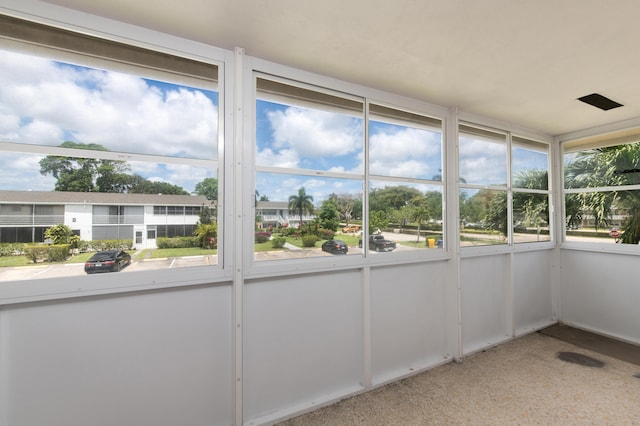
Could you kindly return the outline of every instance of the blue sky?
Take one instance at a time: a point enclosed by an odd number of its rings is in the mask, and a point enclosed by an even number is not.
[[[0,141],[27,144],[56,146],[67,140],[82,143],[95,143],[117,152],[149,154],[170,157],[217,160],[218,96],[216,92],[118,72],[100,70],[52,61],[48,59],[0,50],[0,79],[3,83],[0,93]],[[352,175],[353,179],[297,175],[288,170],[283,174],[257,174],[256,189],[273,200],[285,200],[303,185],[318,203],[333,193],[361,194],[364,157],[364,138],[363,119],[350,112],[340,113],[319,108],[312,109],[258,100],[256,111],[256,165],[313,171],[336,172]],[[370,174],[377,175],[431,180],[442,173],[442,136],[439,129],[426,129],[371,120],[369,131],[369,154]],[[505,145],[467,139],[463,137],[461,143],[460,167],[468,183],[505,183]],[[54,182],[52,178],[40,175],[38,163],[42,156],[31,154],[5,153],[0,160],[0,165],[5,171],[0,178],[0,187],[4,189],[52,190]],[[131,162],[132,171],[152,180],[163,181],[182,186],[190,192],[202,178],[216,175],[216,170],[181,165]],[[546,168],[546,155],[534,152],[514,150],[513,171],[535,167]],[[384,186],[385,182],[378,180],[371,185]]]
[[[256,165],[261,166],[282,167],[284,174],[258,173],[256,180],[256,188],[261,195],[266,195],[271,201],[285,201],[301,187],[314,197],[314,202],[318,205],[332,193],[357,195],[362,193],[362,178],[364,171],[364,138],[363,119],[348,113],[340,113],[280,104],[258,99],[256,106]],[[369,132],[369,153],[370,173],[385,176],[424,179],[431,179],[441,174],[442,164],[441,132],[421,129],[371,120]],[[286,169],[299,169],[352,174],[354,179],[330,178],[315,176],[297,175]],[[375,186],[396,185],[395,181],[387,183],[379,180],[370,184]]]
[[[112,151],[184,158],[215,160],[217,156],[218,111],[218,94],[214,91],[190,87],[118,72],[107,71],[62,63],[39,57],[0,50],[0,79],[3,83],[0,92],[0,141],[27,144],[56,146],[67,140],[82,143],[97,143]],[[52,190],[54,180],[40,175],[38,161],[43,157],[33,154],[5,153],[0,160],[0,165],[6,172],[0,178],[0,188],[7,189]],[[216,170],[208,170],[176,164],[130,163],[133,172],[152,180],[163,181],[182,186],[190,192],[201,177],[215,176]]]
[[[467,135],[460,134],[459,163],[460,176],[466,184],[489,185],[507,185],[507,142],[491,141],[479,138],[473,138]],[[515,144],[512,149],[512,160],[511,164],[513,177],[522,172],[529,170],[548,170],[548,153],[543,151],[539,148],[525,148]]]

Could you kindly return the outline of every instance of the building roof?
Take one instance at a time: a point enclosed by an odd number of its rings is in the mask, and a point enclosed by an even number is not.
[[[258,201],[256,207],[259,209],[288,209],[288,202],[284,201],[285,202],[275,201]]]
[[[211,206],[215,206],[215,202],[208,200],[205,196],[193,195],[137,194],[115,193],[83,192],[43,191],[22,191],[0,190],[0,203],[67,204],[101,204],[124,205],[183,205],[200,206],[204,204]]]

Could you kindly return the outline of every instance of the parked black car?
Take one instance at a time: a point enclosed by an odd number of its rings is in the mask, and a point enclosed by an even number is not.
[[[124,267],[131,263],[131,255],[121,250],[111,250],[107,251],[96,252],[92,257],[87,260],[84,266],[84,270],[88,274],[100,272],[119,272]]]
[[[383,235],[371,235],[369,238],[369,250],[374,250],[378,252],[388,252],[393,251],[396,247],[396,242],[390,240],[386,240]],[[362,248],[363,244],[362,239],[359,239],[359,247]]]
[[[340,240],[330,239],[325,242],[321,245],[322,250],[334,254],[346,254],[348,251],[348,246],[344,241]]]

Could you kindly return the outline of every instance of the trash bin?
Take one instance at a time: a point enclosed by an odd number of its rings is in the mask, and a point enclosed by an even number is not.
[[[431,248],[435,248],[435,239],[431,238],[429,238],[428,241],[428,247]]]

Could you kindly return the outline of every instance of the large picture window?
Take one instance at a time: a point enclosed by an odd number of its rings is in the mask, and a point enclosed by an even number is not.
[[[443,144],[442,121],[412,112],[370,103],[369,108],[369,160],[368,165],[369,175],[369,217],[369,250],[374,251],[385,251],[378,241],[380,237],[393,243],[393,251],[444,248],[443,222]]]
[[[364,103],[361,99],[348,97],[311,87],[291,84],[259,76],[256,80],[256,104],[255,251],[255,260],[267,260],[329,256],[337,254],[353,255],[361,252],[358,247],[359,233],[353,225],[362,223],[362,208],[364,153],[363,123]]]
[[[463,124],[459,128],[460,219],[460,243],[462,247],[550,241],[549,222],[549,148],[548,144],[516,136],[506,132]]]
[[[597,141],[571,141],[563,144],[565,236],[566,240],[590,243],[621,244],[640,244],[640,139],[639,132],[625,132],[633,135],[620,138],[614,135],[607,138],[601,138]]]
[[[413,112],[370,102],[365,99],[261,75],[256,75],[255,214],[255,261],[342,255],[377,256],[384,253],[443,248],[443,152],[442,121]]]
[[[0,164],[4,172],[0,176],[2,207],[0,211],[0,236],[3,247],[0,259],[0,280],[30,279],[30,274],[3,273],[12,267],[45,263],[52,271],[39,274],[39,278],[64,275],[84,275],[83,265],[95,251],[110,249],[125,249],[132,254],[132,263],[121,272],[135,271],[145,259],[202,256],[202,265],[216,264],[219,222],[216,208],[218,197],[218,132],[220,109],[216,65],[107,41],[2,16],[3,27],[0,36],[0,78],[3,83],[0,92]],[[47,245],[69,245],[67,256],[52,263]],[[162,239],[146,232],[147,226],[181,229]],[[12,213],[15,206],[39,213],[32,218]],[[180,261],[154,262],[157,268],[181,266]],[[73,264],[64,269],[60,263]]]

